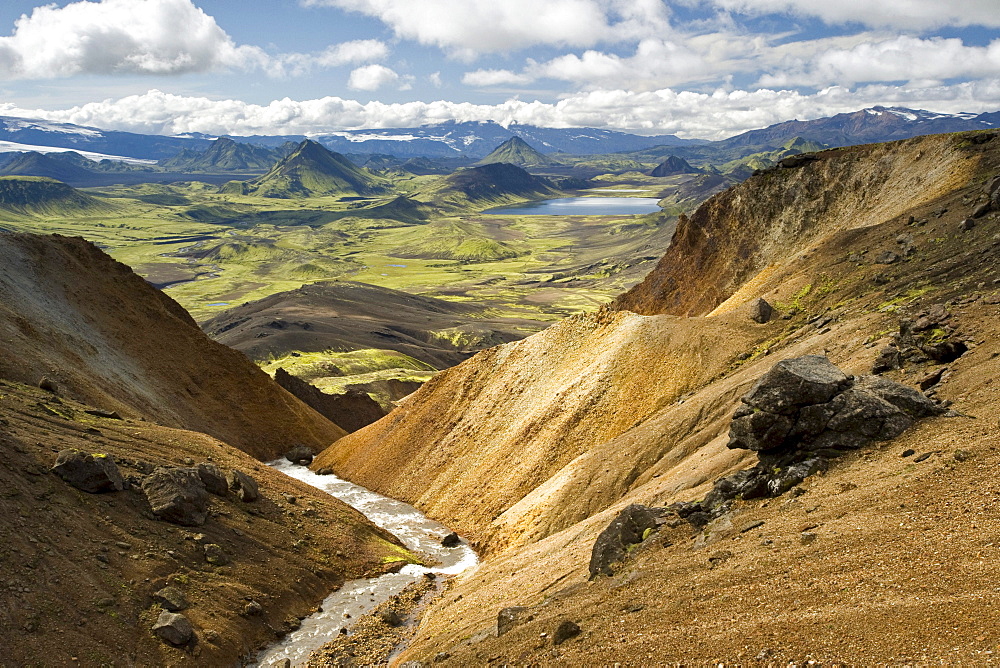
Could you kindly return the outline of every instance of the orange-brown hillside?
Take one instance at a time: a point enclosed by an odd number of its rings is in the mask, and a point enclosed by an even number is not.
[[[205,432],[260,459],[273,459],[295,445],[324,446],[345,433],[283,390],[242,354],[210,340],[178,304],[88,242],[79,238],[0,233],[0,339],[5,353],[0,359],[0,377],[35,386],[44,376],[57,385],[60,393],[100,408],[170,426]]]
[[[1000,523],[993,504],[995,453],[1000,300],[1000,219],[995,211],[963,223],[989,199],[989,186],[1000,173],[1000,134],[988,132],[935,136],[821,153],[816,161],[769,171],[711,199],[679,227],[673,243],[654,273],[605,312],[570,319],[530,338],[484,352],[441,374],[386,418],[332,445],[316,463],[413,502],[484,544],[486,562],[431,607],[404,658],[463,666],[493,663],[784,665],[813,659],[854,665],[981,661],[1000,649],[1000,636],[976,610],[997,598],[983,570]],[[598,534],[629,502],[656,505],[700,499],[718,477],[754,462],[751,453],[726,448],[729,423],[743,393],[779,359],[822,353],[851,374],[867,373],[903,317],[913,320],[938,303],[946,317],[929,336],[963,341],[971,351],[947,365],[917,356],[886,376],[913,385],[920,381],[971,417],[930,418],[895,440],[837,460],[827,473],[810,477],[788,498],[739,502],[733,512],[700,532],[685,523],[660,530],[611,576],[588,582],[590,551]],[[496,613],[507,606],[530,606],[531,621],[496,638]],[[748,303],[762,296],[779,309],[775,320],[758,325],[749,318]],[[583,633],[557,646],[551,641],[557,625],[566,619],[580,624]],[[906,448],[929,455],[920,461],[899,456]]]

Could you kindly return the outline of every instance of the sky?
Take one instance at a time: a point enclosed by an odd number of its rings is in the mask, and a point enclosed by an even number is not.
[[[41,4],[34,0],[4,0],[0,5],[0,115],[47,119],[103,128],[161,134],[316,134],[349,129],[407,127],[451,121],[490,121],[554,127],[591,127],[715,140],[790,119],[806,120],[881,104],[951,113],[1000,111],[1000,0],[280,0],[90,0]]]

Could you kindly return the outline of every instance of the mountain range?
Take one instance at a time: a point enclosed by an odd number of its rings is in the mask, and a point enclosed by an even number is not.
[[[582,155],[635,152],[660,147],[660,153],[677,152],[689,159],[706,149],[734,149],[759,146],[777,146],[795,137],[833,146],[886,141],[928,134],[993,128],[1000,124],[1000,112],[945,114],[895,107],[875,107],[808,121],[794,120],[743,133],[721,141],[687,140],[671,135],[642,136],[618,131],[589,128],[543,128],[515,123],[505,127],[494,122],[450,122],[413,128],[344,131],[309,137],[331,150],[348,154],[389,154],[402,158],[422,156],[483,158],[505,141],[517,136],[544,154],[561,152]],[[173,137],[104,130],[70,124],[0,116],[0,141],[64,148],[154,160],[169,160],[183,150],[203,151],[211,146],[214,136],[191,134]],[[301,135],[258,135],[239,138],[241,142],[271,148],[278,148],[290,141],[299,142],[306,138]]]

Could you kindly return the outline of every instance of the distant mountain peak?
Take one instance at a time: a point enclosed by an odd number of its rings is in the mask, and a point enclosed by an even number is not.
[[[341,154],[329,151],[320,144],[310,139],[305,139],[288,155],[280,160],[263,176],[244,182],[232,182],[223,186],[222,192],[239,192],[243,194],[282,198],[339,195],[367,195],[380,193],[385,189],[372,174],[356,166]]]
[[[497,163],[505,163],[523,167],[551,165],[557,163],[534,148],[520,137],[514,136],[504,142],[476,164],[483,165]]]

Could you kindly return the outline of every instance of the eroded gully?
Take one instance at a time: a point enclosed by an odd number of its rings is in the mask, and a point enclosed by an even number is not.
[[[399,571],[378,577],[348,581],[324,600],[319,611],[302,621],[300,628],[259,653],[251,665],[265,667],[284,665],[286,659],[294,666],[304,665],[311,652],[334,639],[346,628],[349,634],[352,623],[429,572],[442,575],[456,575],[478,565],[477,554],[465,543],[449,548],[441,546],[441,539],[451,532],[447,527],[426,517],[410,505],[373,492],[332,475],[320,476],[305,467],[280,460],[269,463],[273,468],[330,494],[360,511],[375,524],[394,534],[410,550],[437,564],[430,568],[409,564]]]

